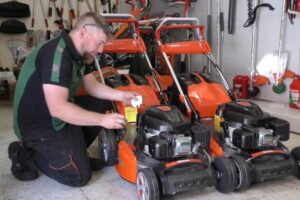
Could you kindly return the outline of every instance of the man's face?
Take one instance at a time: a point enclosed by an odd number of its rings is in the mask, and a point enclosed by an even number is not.
[[[100,29],[91,25],[88,25],[84,27],[86,32],[83,42],[82,46],[83,44],[84,53],[92,55],[94,55],[103,51],[104,44],[106,43],[107,39],[107,38],[102,29]]]

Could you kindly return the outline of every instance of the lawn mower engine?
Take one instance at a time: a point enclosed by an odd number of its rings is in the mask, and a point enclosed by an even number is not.
[[[186,191],[197,187],[197,189],[209,186],[214,186],[216,183],[216,177],[215,172],[209,161],[208,154],[203,150],[208,148],[210,141],[210,130],[200,122],[191,123],[189,119],[183,115],[176,106],[153,106],[147,108],[145,112],[139,116],[138,123],[138,129],[139,129],[135,143],[135,146],[142,152],[137,156],[139,161],[139,168],[150,168],[154,170],[162,186],[162,193],[166,195],[172,195],[180,191]]]
[[[223,108],[221,108],[221,115],[226,123],[227,128],[227,134],[225,134],[226,142],[227,145],[236,147],[249,152],[268,149],[271,147],[277,147],[279,141],[287,141],[289,138],[289,124],[287,121],[270,116],[262,111],[259,106],[253,103],[244,101],[246,102],[231,102],[223,105]]]
[[[183,115],[181,113],[176,107],[172,106],[156,106],[148,108],[145,112],[141,117],[139,121],[140,126],[144,133],[146,143],[144,147],[144,152],[154,158],[158,160],[167,160],[180,157],[187,156],[191,156],[196,154],[199,147],[203,148],[207,148],[209,144],[209,133],[206,127],[199,123],[197,123],[191,127],[191,123],[189,119]]]
[[[224,119],[223,126],[225,141],[225,146],[230,148],[226,148],[229,155],[238,154],[244,158],[244,161],[240,161],[237,168],[240,169],[244,168],[244,173],[242,170],[238,170],[241,177],[246,171],[249,175],[250,179],[244,176],[245,182],[261,182],[268,179],[272,179],[292,175],[296,175],[297,171],[295,161],[290,155],[288,149],[279,141],[287,141],[289,138],[289,122],[278,118],[272,117],[262,111],[257,104],[249,102],[230,102],[219,107],[218,112]]]

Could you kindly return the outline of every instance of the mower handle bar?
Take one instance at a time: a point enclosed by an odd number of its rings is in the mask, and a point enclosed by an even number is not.
[[[106,19],[135,19],[135,17],[134,16],[130,14],[118,13],[101,13],[101,17],[102,16]]]
[[[106,20],[109,23],[119,23],[115,28],[114,26],[113,32],[114,32],[124,26],[128,28],[130,26],[132,27],[131,34],[134,38],[138,35],[140,34],[138,25],[139,26],[138,22],[134,16],[130,14],[115,14],[108,13],[110,14],[104,13],[106,14],[101,14]]]
[[[177,18],[168,17],[164,18],[160,19],[162,20],[158,20],[159,24],[156,29],[155,34],[157,40],[160,40],[160,33],[162,30],[173,29],[185,29],[192,28],[194,35],[198,40],[202,39],[201,34],[200,36],[200,32],[203,36],[203,32],[204,26],[200,25],[199,24],[199,20],[196,18]],[[199,28],[199,32],[194,29]]]
[[[162,18],[159,20],[159,24],[157,28],[158,29],[163,26],[168,26],[168,22],[169,23],[184,24],[197,25],[199,24],[199,20],[196,18],[180,17],[164,17],[166,18]]]

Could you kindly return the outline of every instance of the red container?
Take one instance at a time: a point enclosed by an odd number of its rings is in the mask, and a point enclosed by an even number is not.
[[[291,108],[300,109],[300,77],[298,76],[296,76],[290,85],[290,91],[289,100],[289,104]]]
[[[249,82],[250,80],[248,76],[244,75],[238,75],[234,77],[233,82],[233,91],[236,98],[241,99],[247,99],[248,97]]]
[[[300,0],[297,0],[295,4],[295,11],[300,12]]]

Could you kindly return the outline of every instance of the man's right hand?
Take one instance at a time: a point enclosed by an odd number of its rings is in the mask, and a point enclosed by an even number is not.
[[[107,114],[104,114],[102,115],[101,126],[108,129],[123,129],[126,125],[126,120],[125,116],[117,113],[111,113]]]

